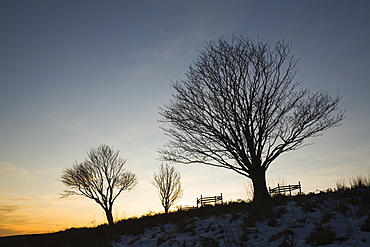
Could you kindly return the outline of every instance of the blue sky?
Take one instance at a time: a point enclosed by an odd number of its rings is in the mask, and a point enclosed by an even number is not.
[[[64,187],[58,180],[63,169],[84,158],[89,149],[105,143],[121,151],[121,155],[127,159],[127,169],[139,175],[139,183],[136,189],[119,197],[116,202],[115,215],[120,218],[162,209],[154,186],[149,182],[159,167],[157,150],[168,140],[160,128],[158,109],[171,99],[171,81],[182,79],[189,66],[208,41],[235,34],[272,43],[283,39],[292,42],[292,52],[299,60],[296,80],[312,90],[325,89],[333,95],[340,94],[343,98],[339,107],[348,109],[342,126],[326,131],[323,136],[307,141],[315,144],[281,156],[268,170],[267,179],[273,187],[279,182],[294,183],[300,180],[305,192],[334,187],[337,179],[368,173],[370,169],[369,158],[370,140],[369,81],[370,49],[368,45],[370,37],[370,3],[366,1],[319,0],[309,1],[197,1],[193,0],[111,1],[14,1],[2,0],[0,6],[0,235],[54,231],[69,227],[105,222],[103,212],[95,202],[81,197],[58,198]],[[231,171],[198,165],[174,165],[181,172],[185,193],[178,205],[194,205],[197,196],[223,193],[228,201],[246,197],[245,184],[247,180]]]

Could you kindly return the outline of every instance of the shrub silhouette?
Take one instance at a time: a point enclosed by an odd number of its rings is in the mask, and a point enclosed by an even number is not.
[[[314,246],[330,244],[334,242],[335,240],[336,235],[335,232],[333,232],[331,228],[327,226],[323,226],[319,225],[314,228],[306,239],[306,243]]]

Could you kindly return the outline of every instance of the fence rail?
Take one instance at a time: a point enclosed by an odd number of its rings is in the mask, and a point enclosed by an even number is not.
[[[223,197],[221,192],[220,195],[221,196],[217,196],[203,197],[201,194],[200,198],[197,198],[197,208],[200,206],[198,205],[203,206],[207,204],[211,204],[214,203],[215,206],[217,202],[221,202],[222,205],[223,203]]]
[[[301,184],[299,180],[297,185],[291,185],[281,186],[280,187],[279,182],[277,187],[270,189],[272,188],[269,188],[269,192],[271,195],[276,194],[280,194],[284,193],[289,192],[290,197],[291,195],[293,190],[295,190],[299,189],[299,194],[301,194]]]

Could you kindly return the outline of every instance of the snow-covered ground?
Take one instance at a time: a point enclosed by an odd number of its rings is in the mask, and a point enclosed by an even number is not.
[[[114,247],[127,246],[245,246],[314,246],[329,243],[324,246],[370,246],[370,232],[362,230],[365,221],[369,221],[368,216],[368,209],[331,199],[319,202],[309,199],[305,201],[290,200],[275,208],[275,219],[260,221],[253,221],[251,215],[245,212],[200,218],[196,217],[147,229],[136,235],[122,235],[119,241],[112,243]]]

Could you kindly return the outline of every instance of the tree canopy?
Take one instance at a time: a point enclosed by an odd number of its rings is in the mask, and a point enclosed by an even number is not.
[[[344,111],[338,110],[338,105],[341,99],[340,95],[333,97],[323,90],[312,92],[308,89],[301,88],[301,84],[294,81],[296,70],[297,60],[291,54],[291,44],[283,41],[276,42],[272,47],[268,42],[256,41],[234,35],[231,39],[222,38],[209,42],[186,72],[186,78],[173,83],[173,99],[159,111],[162,118],[164,132],[170,139],[160,151],[161,158],[166,161],[189,164],[197,163],[230,169],[251,179],[254,186],[254,200],[269,198],[265,180],[265,172],[273,161],[283,153],[298,149],[306,144],[305,140],[319,135],[324,131],[339,124],[344,117]]]
[[[113,224],[113,219],[112,212],[113,204],[122,191],[127,190],[131,190],[137,183],[137,176],[129,171],[125,171],[124,167],[126,160],[119,156],[119,150],[115,151],[110,147],[104,144],[97,148],[93,148],[87,153],[87,157],[83,162],[79,163],[76,162],[71,168],[66,168],[61,176],[61,181],[69,188],[63,191],[62,197],[67,197],[71,195],[81,195],[93,200],[99,204],[104,209],[109,224]]]
[[[181,177],[180,173],[175,170],[174,167],[167,164],[161,164],[158,174],[154,173],[152,184],[156,187],[161,201],[161,203],[165,210],[165,213],[168,213],[171,206],[182,197],[184,189],[182,188]]]

